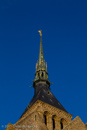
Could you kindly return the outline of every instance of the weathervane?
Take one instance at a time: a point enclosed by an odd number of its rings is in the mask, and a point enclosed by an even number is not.
[[[42,30],[37,31],[39,32],[40,36],[42,36]]]

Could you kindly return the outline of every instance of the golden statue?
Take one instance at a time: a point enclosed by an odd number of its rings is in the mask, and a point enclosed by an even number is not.
[[[42,36],[42,30],[37,31],[39,32],[40,36]]]

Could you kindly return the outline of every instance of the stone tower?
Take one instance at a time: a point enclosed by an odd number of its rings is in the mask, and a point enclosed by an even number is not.
[[[73,120],[70,119],[72,119],[72,115],[68,113],[58,100],[55,97],[50,90],[50,86],[51,84],[48,78],[47,65],[45,62],[43,53],[42,40],[42,35],[41,30],[39,31],[40,37],[40,46],[39,55],[39,59],[36,64],[36,67],[35,78],[33,81],[33,87],[35,91],[34,90],[34,95],[32,99],[28,105],[18,121],[13,125],[9,123],[7,129],[5,130],[62,130],[60,129],[67,130],[87,130],[87,128],[86,126],[81,120],[78,116]]]

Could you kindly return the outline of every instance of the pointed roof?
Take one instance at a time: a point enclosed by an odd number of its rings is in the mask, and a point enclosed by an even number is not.
[[[36,93],[35,94],[30,102],[25,110],[21,116],[22,117],[29,108],[38,100],[40,100],[44,102],[49,104],[50,105],[62,110],[66,112],[68,112],[66,110],[56,98],[49,89],[47,84],[46,84],[42,82],[38,83],[36,87],[38,88],[38,92]]]

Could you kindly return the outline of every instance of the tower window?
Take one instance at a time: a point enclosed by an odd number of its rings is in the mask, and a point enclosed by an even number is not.
[[[44,75],[42,71],[42,73],[42,78]]]
[[[47,119],[45,114],[44,116],[44,121],[47,126]]]
[[[53,130],[55,129],[55,121],[56,120],[52,119],[53,125]]]
[[[60,122],[61,128],[62,129],[63,129],[63,125],[62,121]]]

